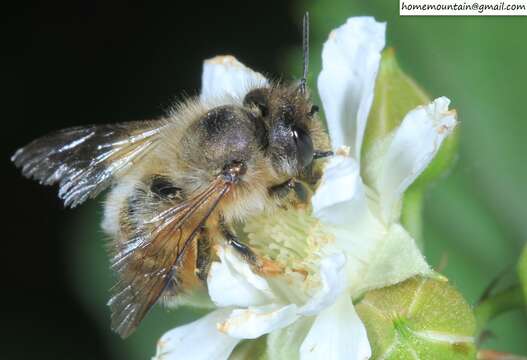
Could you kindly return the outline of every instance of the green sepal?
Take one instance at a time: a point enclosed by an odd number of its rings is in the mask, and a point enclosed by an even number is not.
[[[393,131],[401,122],[407,113],[418,106],[426,104],[430,102],[430,97],[417,85],[415,81],[402,71],[395,57],[395,52],[393,48],[389,48],[383,52],[379,70],[375,86],[374,99],[371,110],[369,114],[367,125],[364,137],[361,155],[363,159],[374,143]]]
[[[314,318],[309,318],[303,317],[298,320],[289,326],[271,333],[267,337],[267,350],[266,354],[268,360],[298,360],[300,355],[299,350],[313,322]]]
[[[245,340],[239,343],[229,357],[229,360],[268,360],[266,352],[266,335],[259,338],[252,340]]]
[[[417,107],[431,102],[430,96],[409,76],[401,69],[396,59],[394,48],[389,48],[383,52],[378,75],[376,80],[373,104],[369,115],[362,148],[362,160],[365,160],[366,155],[375,143],[395,130],[409,112]],[[436,155],[433,161],[414,183],[412,187],[422,187],[436,180],[449,170],[455,161],[459,142],[459,130],[457,127],[443,142],[441,148]]]

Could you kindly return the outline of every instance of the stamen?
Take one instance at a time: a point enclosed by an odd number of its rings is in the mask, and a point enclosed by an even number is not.
[[[320,250],[321,246],[333,240],[333,235],[326,231],[319,221],[312,214],[310,209],[290,207],[286,209],[279,209],[269,214],[260,215],[253,220],[249,220],[245,225],[244,231],[248,236],[248,244],[257,253],[281,264],[286,271],[298,273],[306,277],[317,272],[319,268]]]

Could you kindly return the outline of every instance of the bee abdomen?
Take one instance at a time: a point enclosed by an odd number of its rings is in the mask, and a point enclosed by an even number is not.
[[[138,228],[164,210],[184,200],[184,195],[183,190],[179,187],[168,177],[163,175],[155,174],[147,177],[142,181],[133,187],[124,201],[119,212],[119,227],[122,240],[132,236]]]

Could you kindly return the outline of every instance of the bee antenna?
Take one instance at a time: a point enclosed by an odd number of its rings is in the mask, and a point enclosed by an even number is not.
[[[309,12],[305,12],[303,19],[303,40],[302,44],[303,50],[303,74],[302,78],[300,82],[299,89],[302,94],[306,94],[306,87],[308,71],[309,61]]]

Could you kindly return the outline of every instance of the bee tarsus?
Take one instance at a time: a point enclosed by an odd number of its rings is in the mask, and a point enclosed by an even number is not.
[[[253,266],[257,266],[257,257],[253,250],[246,245],[241,242],[232,230],[228,229],[227,226],[223,224],[222,227],[222,232],[228,245],[229,245],[235,250],[247,261]]]
[[[283,198],[287,196],[290,192],[292,190],[295,188],[296,180],[292,178],[291,178],[280,184],[276,185],[273,186],[268,189],[269,194],[278,198]]]
[[[272,187],[268,189],[270,195],[280,199],[286,198],[293,190],[295,194],[298,201],[302,203],[307,203],[309,200],[310,191],[306,187],[304,183],[293,178],[291,178],[283,183]]]

